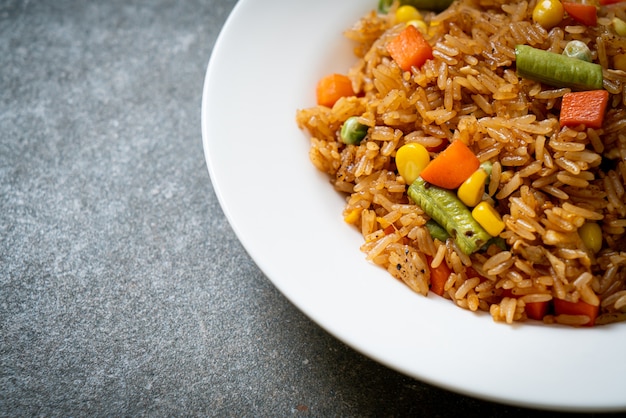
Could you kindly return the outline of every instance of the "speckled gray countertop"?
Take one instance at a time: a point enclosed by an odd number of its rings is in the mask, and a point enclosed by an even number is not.
[[[0,3],[0,416],[451,416],[525,416],[529,410],[469,398],[405,377],[366,358],[342,344],[304,316],[276,290],[243,249],[226,220],[213,191],[203,155],[200,126],[201,93],[206,68],[214,42],[236,0],[139,0],[34,2],[9,0]]]

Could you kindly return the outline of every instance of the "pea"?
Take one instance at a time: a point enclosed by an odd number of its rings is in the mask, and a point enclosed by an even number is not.
[[[603,240],[603,236],[601,227],[597,223],[591,222],[587,222],[579,228],[578,233],[587,248],[595,253],[599,252],[602,247]]]
[[[569,41],[564,49],[563,55],[573,58],[589,62],[593,61],[592,60],[592,55],[591,51],[587,45],[583,42],[578,40]]]
[[[598,90],[603,88],[603,82],[602,67],[597,64],[535,48],[525,45],[517,45],[515,49],[517,71],[520,76],[547,84],[556,87],[568,87],[577,90]]]
[[[368,127],[362,124],[358,121],[358,117],[352,116],[346,120],[342,126],[340,133],[340,137],[342,142],[349,145],[357,145],[364,139],[368,132]]]

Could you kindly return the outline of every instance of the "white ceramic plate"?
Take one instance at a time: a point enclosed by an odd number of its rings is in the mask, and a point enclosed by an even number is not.
[[[314,1],[270,0],[265,1],[243,0],[237,4],[218,38],[207,70],[202,102],[202,132],[206,159],[213,185],[227,218],[250,255],[279,290],[304,313],[343,342],[384,365],[421,380],[457,392],[489,400],[528,407],[574,411],[605,411],[626,410],[626,328],[624,324],[586,329],[576,329],[530,323],[512,326],[496,323],[487,315],[469,313],[438,297],[421,297],[390,277],[387,272],[367,262],[359,249],[362,242],[358,233],[342,221],[343,198],[331,188],[326,176],[316,171],[308,159],[309,137],[295,126],[295,110],[314,105],[314,89],[319,77],[332,71],[345,72],[354,62],[351,46],[341,32],[376,5],[376,0],[318,0]]]

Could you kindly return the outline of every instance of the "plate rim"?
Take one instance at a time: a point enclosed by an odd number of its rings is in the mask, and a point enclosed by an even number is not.
[[[434,376],[417,373],[413,370],[407,370],[385,356],[380,354],[380,350],[374,350],[363,346],[358,338],[347,334],[344,329],[328,322],[327,318],[319,315],[309,303],[303,302],[302,297],[292,288],[287,288],[282,282],[278,282],[266,260],[258,258],[256,246],[239,220],[232,207],[233,203],[227,194],[220,179],[222,174],[216,167],[214,158],[215,148],[211,143],[212,127],[207,116],[208,108],[214,106],[211,102],[214,95],[216,73],[225,53],[223,49],[242,17],[251,14],[248,10],[255,7],[253,0],[241,0],[236,4],[226,20],[217,38],[210,56],[203,86],[201,117],[202,139],[205,160],[214,191],[223,210],[225,216],[244,248],[265,275],[286,298],[309,318],[339,340],[345,343],[353,349],[386,366],[401,373],[441,388],[472,397],[505,404],[540,409],[580,412],[620,412],[626,410],[626,400],[608,405],[566,405],[547,401],[529,400],[507,396],[495,395],[438,379]],[[446,307],[460,311],[447,300]],[[585,333],[597,333],[592,330],[576,330]],[[361,256],[360,263],[367,263],[361,253],[357,253]],[[513,332],[519,327],[513,326],[506,333]],[[311,164],[307,169],[310,173],[314,172]],[[286,0],[274,0],[275,4]],[[472,315],[468,311],[462,311],[466,315]],[[353,23],[348,21],[345,27]],[[381,272],[372,273],[378,276]],[[421,297],[417,295],[410,295],[414,297]],[[295,127],[295,117],[293,123]]]

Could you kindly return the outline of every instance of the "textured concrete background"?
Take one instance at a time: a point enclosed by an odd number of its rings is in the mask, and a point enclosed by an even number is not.
[[[226,221],[215,196],[206,169],[201,145],[200,112],[203,78],[213,44],[235,0],[141,0],[28,2],[0,1],[0,416],[429,416],[525,416],[530,411],[468,398],[410,379],[361,356],[312,323],[280,295],[245,252]]]

